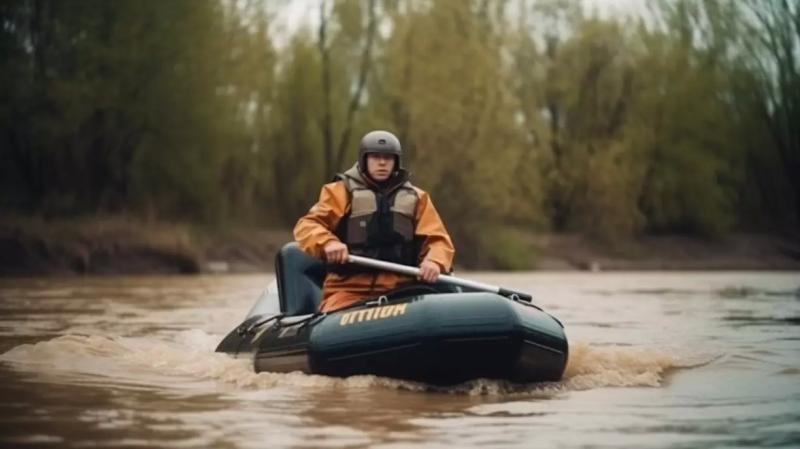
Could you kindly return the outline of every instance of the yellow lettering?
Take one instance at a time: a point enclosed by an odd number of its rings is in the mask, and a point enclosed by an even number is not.
[[[349,325],[358,322],[368,321],[388,318],[405,314],[407,304],[398,304],[400,305],[378,306],[380,307],[369,308],[351,312],[347,312],[342,315],[340,319],[340,326]]]
[[[407,304],[405,303],[403,304],[395,305],[394,308],[394,312],[392,316],[404,315],[405,313]]]

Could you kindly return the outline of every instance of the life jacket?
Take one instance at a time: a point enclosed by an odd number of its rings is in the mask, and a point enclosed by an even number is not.
[[[389,184],[380,188],[373,182],[364,178],[356,165],[335,178],[344,182],[349,195],[350,205],[348,212],[342,218],[334,233],[347,247],[351,254],[407,265],[417,266],[420,244],[415,238],[416,212],[418,200],[417,193],[409,181],[407,172],[401,169],[392,179]],[[337,271],[350,273],[368,270],[350,265],[339,267],[345,269]]]

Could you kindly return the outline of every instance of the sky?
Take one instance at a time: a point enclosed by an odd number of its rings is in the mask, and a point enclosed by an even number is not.
[[[321,0],[284,0],[286,5],[279,9],[276,18],[280,33],[284,35],[291,34],[305,24],[315,25],[317,23],[318,9]],[[642,14],[647,11],[646,0],[582,0],[587,11],[591,11],[596,8],[602,14]]]

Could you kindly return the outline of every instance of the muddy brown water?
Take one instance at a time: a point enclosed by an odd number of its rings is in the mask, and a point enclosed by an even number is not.
[[[0,287],[0,447],[168,447],[268,448],[340,447],[627,448],[800,447],[800,273],[730,272],[655,273],[459,273],[464,277],[532,292],[540,305],[564,322],[572,349],[563,381],[545,385],[511,385],[485,379],[441,391],[407,382],[369,376],[339,379],[299,374],[254,373],[250,363],[212,352],[222,336],[239,323],[271,278],[271,274],[194,277],[135,277],[48,279],[4,279]]]

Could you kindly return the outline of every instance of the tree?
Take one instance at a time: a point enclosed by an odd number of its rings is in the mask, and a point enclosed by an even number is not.
[[[503,60],[503,34],[491,24],[483,2],[439,1],[433,3],[407,2],[392,18],[393,34],[387,42],[386,51],[378,65],[383,68],[374,91],[377,95],[376,113],[392,121],[403,142],[415,182],[431,192],[467,262],[480,255],[474,252],[480,249],[479,239],[497,224],[530,216],[530,211],[537,206],[524,196],[533,179],[520,179],[518,160],[525,155],[523,134],[515,119],[516,101],[509,88],[507,65]]]

